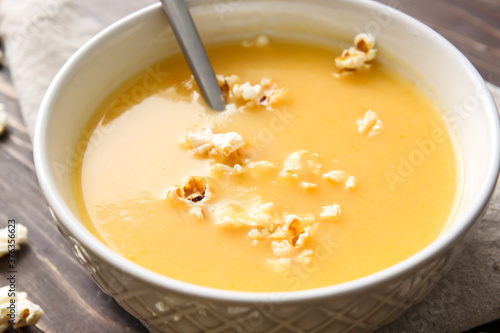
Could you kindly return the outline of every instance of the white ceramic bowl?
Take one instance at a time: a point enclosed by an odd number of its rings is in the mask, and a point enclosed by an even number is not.
[[[263,33],[328,42],[339,38],[350,43],[358,32],[365,31],[376,34],[381,58],[391,59],[391,50],[414,68],[421,78],[419,82],[435,97],[453,128],[461,149],[464,171],[464,190],[459,212],[450,229],[426,248],[405,261],[372,275],[342,284],[311,290],[280,293],[256,293],[224,291],[188,284],[149,271],[114,253],[94,237],[82,224],[72,195],[70,174],[78,138],[96,106],[125,78],[160,59],[179,50],[160,6],[154,5],[135,13],[104,30],[78,51],[63,67],[49,88],[41,106],[36,127],[34,150],[36,169],[41,187],[60,230],[73,247],[75,254],[101,288],[116,299],[121,306],[152,328],[164,332],[366,332],[392,321],[414,303],[419,301],[454,263],[484,212],[498,176],[500,159],[499,120],[494,103],[481,77],[467,59],[453,46],[430,28],[402,13],[375,2],[346,0],[226,1],[218,2],[195,0],[190,2],[194,19],[206,43],[236,36],[243,37]]]

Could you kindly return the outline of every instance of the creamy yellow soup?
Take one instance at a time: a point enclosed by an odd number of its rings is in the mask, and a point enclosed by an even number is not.
[[[74,190],[83,221],[90,231],[110,248],[135,263],[166,276],[199,285],[237,291],[289,291],[327,286],[359,278],[391,266],[411,256],[432,242],[442,233],[453,214],[453,208],[459,194],[459,178],[454,147],[446,125],[435,104],[416,84],[376,59],[364,68],[339,75],[334,60],[338,54],[328,48],[272,40],[269,45],[219,45],[208,49],[216,73],[225,76],[221,83],[228,97],[227,111],[219,112],[208,109],[182,56],[177,55],[145,69],[126,82],[103,102],[84,132],[79,145],[86,147],[74,172]],[[245,92],[247,98],[258,90],[255,84],[262,83],[258,100],[248,101],[232,90],[231,75],[238,75],[240,94],[246,81],[253,87]],[[196,140],[201,134],[205,147]],[[266,88],[267,97],[259,97]]]

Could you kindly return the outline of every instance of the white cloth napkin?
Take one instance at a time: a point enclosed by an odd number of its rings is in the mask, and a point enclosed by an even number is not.
[[[74,4],[66,0],[1,0],[0,5],[0,35],[4,42],[9,68],[18,94],[24,120],[28,130],[32,135],[38,107],[45,91],[57,71],[76,49],[101,29],[101,25]],[[410,308],[408,312],[394,322],[380,329],[379,333],[432,332],[460,332],[500,318],[500,228],[496,225],[500,218],[500,191],[498,186],[491,204],[474,238],[469,244],[452,270],[445,276],[422,302]],[[500,104],[500,88],[490,84],[490,88],[499,106]]]

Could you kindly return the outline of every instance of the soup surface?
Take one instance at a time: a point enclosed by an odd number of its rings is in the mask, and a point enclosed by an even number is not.
[[[206,106],[182,56],[177,55],[145,69],[129,80],[103,102],[81,137],[79,163],[74,172],[75,193],[82,217],[89,230],[115,252],[144,267],[169,277],[199,285],[237,291],[285,291],[313,288],[345,282],[382,270],[411,256],[435,240],[447,226],[458,194],[458,174],[454,148],[445,123],[433,101],[412,82],[376,59],[369,67],[335,76],[335,52],[327,48],[271,40],[269,45],[235,44],[214,46],[208,51],[216,73],[227,77],[219,79],[229,103],[226,111],[216,112]]]

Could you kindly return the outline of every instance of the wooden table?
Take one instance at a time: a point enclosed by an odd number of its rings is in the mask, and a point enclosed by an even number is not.
[[[67,243],[60,235],[50,215],[45,202],[40,192],[34,170],[31,142],[21,117],[15,90],[11,84],[8,68],[0,68],[0,102],[5,104],[10,115],[10,127],[8,133],[0,139],[0,226],[5,226],[10,218],[29,227],[29,244],[24,246],[18,254],[18,288],[28,292],[32,300],[42,306],[46,312],[36,328],[28,328],[23,332],[100,332],[147,332],[141,323],[118,306],[113,299],[102,292],[75,260]],[[450,40],[471,60],[486,80],[500,86],[500,0],[381,0],[386,3],[405,12],[429,25]],[[74,0],[105,26],[154,1],[150,0]],[[500,323],[496,322],[470,332],[500,332]],[[7,261],[2,259],[0,263],[0,278],[4,279],[7,269]]]

